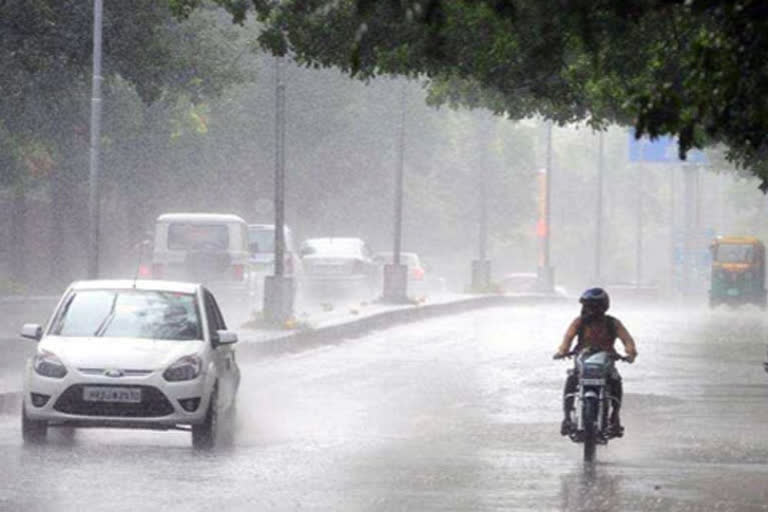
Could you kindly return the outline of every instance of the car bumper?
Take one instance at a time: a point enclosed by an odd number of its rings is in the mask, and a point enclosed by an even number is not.
[[[167,382],[163,379],[161,370],[142,376],[109,377],[102,375],[87,375],[77,370],[69,369],[67,375],[61,379],[42,377],[28,367],[24,381],[23,398],[25,413],[29,419],[46,421],[53,425],[60,425],[165,429],[183,425],[203,423],[209,403],[213,381],[211,375],[203,374],[193,380],[181,382]],[[135,403],[99,402],[86,401],[83,395],[85,386],[141,389],[141,402]],[[196,408],[192,411],[184,410],[181,400],[198,399]],[[33,403],[33,394],[49,397],[43,405]]]

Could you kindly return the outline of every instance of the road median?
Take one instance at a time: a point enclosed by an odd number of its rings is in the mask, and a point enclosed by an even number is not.
[[[357,312],[354,316],[350,314],[348,319],[329,323],[320,322],[307,328],[292,330],[281,330],[266,331],[258,330],[242,329],[240,336],[242,341],[238,347],[238,354],[245,358],[258,358],[298,352],[325,345],[333,344],[360,337],[370,332],[436,317],[486,308],[516,305],[531,305],[564,301],[566,297],[556,294],[507,294],[505,295],[487,295],[463,296],[437,302],[414,305],[385,307],[368,312]]]

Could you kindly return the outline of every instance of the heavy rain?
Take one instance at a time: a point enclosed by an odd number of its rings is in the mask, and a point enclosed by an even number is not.
[[[768,18],[759,2],[561,2],[553,0],[334,0],[265,2],[232,0],[0,0],[0,511],[159,510],[755,511],[768,509],[768,324],[766,292],[768,80],[763,66]]]

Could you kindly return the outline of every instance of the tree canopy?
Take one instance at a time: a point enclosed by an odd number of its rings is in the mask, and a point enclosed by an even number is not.
[[[430,82],[430,102],[487,108],[517,119],[538,114],[562,123],[585,120],[600,128],[610,122],[635,125],[637,135],[678,135],[682,158],[690,148],[720,143],[728,147],[728,159],[763,179],[763,189],[768,188],[768,68],[764,58],[768,51],[768,5],[755,0],[509,0],[219,0],[239,23],[252,11],[260,22],[260,44],[276,54],[290,53],[302,64],[315,67],[336,67],[363,80],[381,74],[424,75]],[[202,4],[199,0],[169,0],[175,12],[183,17]]]

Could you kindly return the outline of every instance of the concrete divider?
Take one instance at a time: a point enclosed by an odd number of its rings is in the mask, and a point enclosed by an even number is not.
[[[521,294],[519,295],[491,295],[475,296],[452,301],[401,308],[380,312],[347,321],[325,326],[281,334],[272,338],[253,343],[243,343],[238,345],[237,350],[238,355],[243,358],[254,358],[274,356],[286,353],[293,353],[324,345],[333,344],[360,337],[372,331],[424,320],[429,318],[486,308],[519,304],[520,305],[561,302],[567,300],[564,296],[553,294]]]

